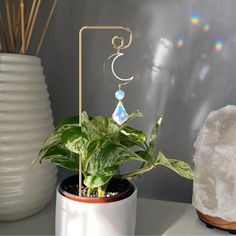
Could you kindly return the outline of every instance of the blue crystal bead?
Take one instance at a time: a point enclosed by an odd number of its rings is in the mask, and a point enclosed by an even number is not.
[[[119,101],[115,110],[112,116],[113,120],[115,120],[118,124],[122,125],[121,124],[127,120],[128,116],[128,115],[121,101]]]
[[[125,97],[125,92],[122,90],[117,90],[115,93],[115,95],[116,99],[121,100]]]

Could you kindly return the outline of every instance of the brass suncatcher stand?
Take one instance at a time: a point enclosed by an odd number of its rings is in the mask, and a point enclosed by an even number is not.
[[[82,121],[82,64],[83,66],[82,57],[82,40],[83,32],[86,30],[124,30],[128,32],[129,34],[129,41],[125,46],[124,42],[124,38],[121,36],[117,36],[117,35],[112,38],[112,46],[119,51],[120,49],[124,49],[128,48],[131,44],[133,39],[133,34],[131,30],[127,27],[121,26],[85,26],[80,29],[79,34],[79,124],[81,127]],[[80,153],[79,164],[79,196],[82,196],[82,156]],[[116,43],[119,39],[120,43],[118,46]]]

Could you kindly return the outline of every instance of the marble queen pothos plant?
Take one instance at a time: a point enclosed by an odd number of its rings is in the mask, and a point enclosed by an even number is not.
[[[128,123],[135,118],[143,116],[139,110],[130,115],[126,121],[120,125],[115,122],[112,118],[108,117],[97,116],[90,119],[85,111],[82,115],[82,126],[79,125],[78,117],[69,118],[62,122],[58,126],[46,140],[39,154],[40,162],[44,160],[73,171],[79,171],[79,157],[81,153],[82,158],[83,188],[83,196],[92,197],[105,197],[108,184],[113,179],[129,179],[143,174],[155,168],[160,165],[168,168],[185,178],[189,179],[193,179],[193,174],[189,165],[185,162],[173,159],[167,159],[161,151],[155,157],[156,141],[156,137],[163,118],[159,118],[153,128],[149,140],[143,131],[128,126]],[[121,168],[126,162],[136,161],[140,162],[140,167],[128,173],[121,173]]]

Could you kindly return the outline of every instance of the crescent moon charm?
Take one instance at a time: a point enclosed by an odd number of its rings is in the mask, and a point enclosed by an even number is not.
[[[119,57],[124,55],[124,53],[117,53],[117,54],[113,59],[111,65],[111,70],[113,74],[118,80],[123,81],[127,81],[125,82],[129,81],[130,82],[134,77],[133,75],[132,77],[125,79],[120,77],[115,73],[114,68],[114,64],[117,59],[118,57],[119,59]]]
[[[103,70],[104,74],[107,81],[112,84],[116,86],[119,85],[125,85],[132,81],[134,78],[134,76],[132,76],[128,78],[123,78],[117,75],[114,69],[114,65],[117,59],[125,54],[123,53],[118,52],[114,54],[113,54],[107,58],[105,62],[104,61]],[[112,60],[111,65],[111,71],[114,76],[118,81],[117,83],[112,80],[111,80],[110,76],[107,75],[107,65],[110,60]]]
[[[133,80],[134,76],[132,76],[128,78],[123,78],[117,75],[114,69],[114,65],[116,61],[119,57],[123,56],[124,54],[117,51],[117,53],[113,54],[107,58],[103,65],[103,71],[105,79],[111,84],[115,86],[118,86],[118,90],[115,93],[115,97],[118,101],[118,103],[113,114],[112,115],[113,120],[117,122],[120,125],[125,122],[128,118],[128,115],[124,106],[122,102],[125,96],[125,93],[122,89],[121,91],[121,86],[129,83]],[[110,64],[110,60],[111,62],[110,66],[111,72],[108,77],[107,71],[108,67],[108,61]]]

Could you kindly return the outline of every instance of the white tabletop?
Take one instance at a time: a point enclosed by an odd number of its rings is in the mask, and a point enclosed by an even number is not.
[[[138,199],[137,222],[136,235],[161,235],[165,236],[174,235],[208,235],[206,236],[215,235],[229,235],[228,233],[214,229],[208,229],[203,223],[199,221],[196,215],[195,210],[190,204],[163,201],[147,199]],[[52,200],[42,211],[35,215],[19,221],[3,223],[0,223],[0,235],[54,235],[54,221],[55,201]]]

